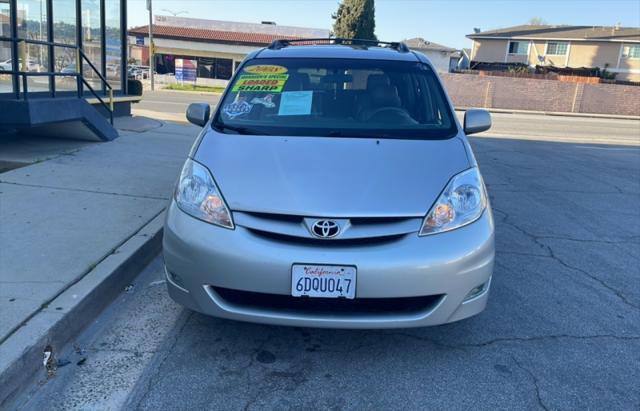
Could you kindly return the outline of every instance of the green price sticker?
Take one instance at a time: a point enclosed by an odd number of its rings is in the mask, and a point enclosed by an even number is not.
[[[282,92],[284,86],[288,78],[289,74],[260,74],[258,75],[241,75],[232,88],[232,92],[240,92],[244,91],[249,92],[261,92],[278,93]]]

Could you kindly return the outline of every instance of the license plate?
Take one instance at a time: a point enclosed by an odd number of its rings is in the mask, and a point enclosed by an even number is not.
[[[356,286],[356,268],[352,266],[336,266],[295,264],[292,268],[292,288],[291,295],[295,297],[302,297],[341,298],[354,299]]]

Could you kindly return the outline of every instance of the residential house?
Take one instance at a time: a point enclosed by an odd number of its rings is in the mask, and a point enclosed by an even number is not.
[[[428,41],[422,38],[411,38],[403,41],[410,49],[421,53],[427,56],[432,63],[439,72],[447,72],[456,67],[460,56],[458,50]]]
[[[472,42],[471,60],[475,62],[496,63],[510,63],[515,62],[528,64],[532,66],[541,65],[578,68],[582,67],[606,69],[610,72],[616,73],[616,80],[640,81],[640,28],[613,26],[615,27],[576,26],[522,25],[501,29],[487,31],[466,35]]]

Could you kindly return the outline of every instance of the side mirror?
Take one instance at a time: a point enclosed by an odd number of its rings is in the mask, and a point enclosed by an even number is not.
[[[209,119],[210,115],[210,108],[209,104],[205,103],[191,103],[188,107],[186,112],[186,116],[189,122],[202,127],[205,126]]]
[[[492,123],[490,114],[488,111],[480,109],[471,109],[467,110],[464,116],[464,131],[466,135],[482,132],[487,130],[491,128]]]

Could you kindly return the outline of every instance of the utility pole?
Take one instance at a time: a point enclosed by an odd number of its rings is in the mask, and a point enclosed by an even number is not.
[[[154,53],[153,30],[153,19],[152,4],[152,0],[147,0],[147,8],[149,12],[149,71],[150,87],[153,92],[154,88],[154,72],[155,62]]]

